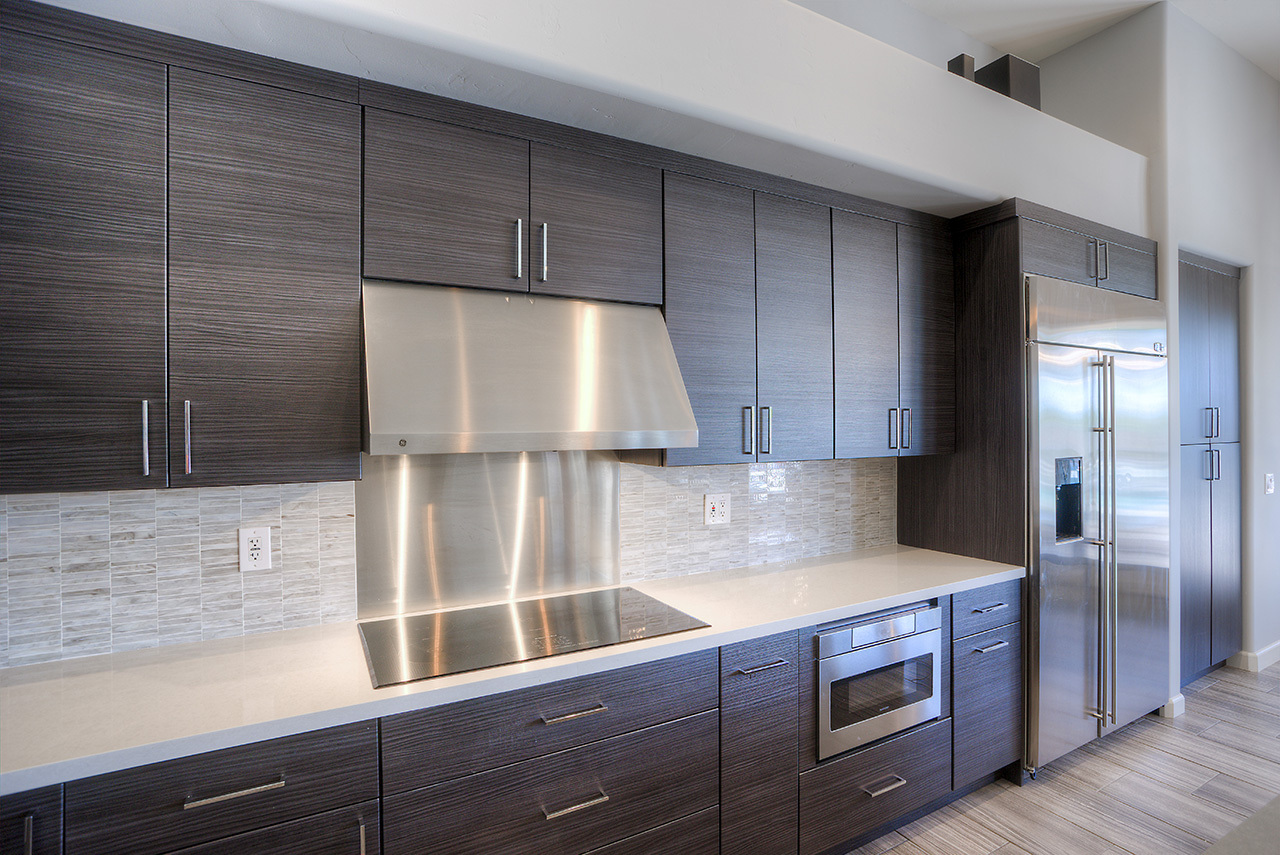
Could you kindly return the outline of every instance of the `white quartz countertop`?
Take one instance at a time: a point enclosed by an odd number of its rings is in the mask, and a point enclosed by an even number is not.
[[[374,690],[355,622],[90,657],[0,670],[0,795],[203,752],[466,699],[635,664],[826,622],[1025,576],[1024,568],[909,547],[890,546],[806,560],[643,582],[632,586],[710,624],[709,628]]]

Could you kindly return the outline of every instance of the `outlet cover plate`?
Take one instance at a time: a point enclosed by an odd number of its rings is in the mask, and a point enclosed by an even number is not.
[[[271,558],[270,527],[245,527],[239,529],[239,568],[241,572],[251,572],[271,569]]]
[[[1272,472],[1265,475],[1265,494],[1275,494],[1275,476]]]
[[[704,494],[704,525],[719,525],[729,523],[731,506],[730,494]]]

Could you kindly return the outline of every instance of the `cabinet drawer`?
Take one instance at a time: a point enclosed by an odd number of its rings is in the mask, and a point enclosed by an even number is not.
[[[1022,720],[1022,624],[1016,623],[956,641],[953,646],[954,701],[953,712],[954,744],[954,787],[959,788],[1022,758],[1023,743]]]
[[[395,855],[501,852],[505,855],[572,855],[622,839],[715,804],[718,797],[718,713],[714,710],[580,747],[384,799],[384,850]]]
[[[1021,588],[1022,580],[1013,580],[954,594],[952,598],[953,639],[958,639],[1021,620],[1022,595]]]
[[[379,802],[375,800],[274,826],[174,852],[170,855],[250,855],[254,853],[269,853],[273,855],[377,855],[380,851],[379,818]]]
[[[40,789],[13,794],[0,798],[0,853],[27,853],[25,846],[29,834],[31,842],[30,855],[59,855],[62,851],[62,826],[63,794],[61,784]]]
[[[718,651],[711,649],[688,655],[572,679],[508,693],[384,718],[382,728],[383,793],[401,792],[583,744],[713,708],[718,704]]]
[[[951,789],[951,723],[948,718],[800,775],[800,855],[814,855],[859,836],[948,794]]]
[[[139,855],[167,852],[378,797],[376,722],[367,721],[146,766],[66,784],[66,831],[68,852]]]
[[[683,855],[720,855],[719,830],[719,811],[715,806],[692,815],[604,847],[592,850],[585,855],[652,855],[656,853],[679,853]]]

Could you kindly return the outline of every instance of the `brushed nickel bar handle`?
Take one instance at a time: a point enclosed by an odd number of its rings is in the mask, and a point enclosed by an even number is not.
[[[911,445],[912,422],[911,407],[901,409],[901,415],[903,419],[904,423],[901,433],[901,449],[910,449]]]
[[[542,245],[542,255],[541,276],[540,281],[544,282],[548,282],[548,223],[541,223]]]
[[[609,801],[609,796],[601,790],[598,796],[578,804],[558,810],[550,812],[543,808],[544,815],[547,820],[551,820],[594,806],[605,803]]]
[[[890,775],[886,780],[891,781],[883,786],[873,788],[869,787],[862,788],[872,799],[886,794],[907,784],[907,780],[897,775]]]
[[[756,435],[755,414],[753,406],[742,407],[743,413],[743,454],[754,455],[756,452]]]
[[[1214,461],[1214,476],[1213,480],[1217,481],[1221,480],[1221,454],[1220,449],[1213,449]]]
[[[898,429],[899,425],[898,408],[891,408],[888,410],[889,420],[889,449],[896,449],[899,447],[898,438]]]
[[[733,673],[737,675],[745,675],[749,676],[773,669],[791,664],[788,660],[782,659],[777,660],[763,665],[750,668],[737,668]]]
[[[1203,479],[1207,481],[1214,481],[1213,449],[1205,449],[1205,462],[1203,475]]]
[[[1010,607],[1006,604],[1008,603],[1000,602],[995,604],[983,607],[973,609],[972,614],[987,614]]]
[[[23,851],[24,855],[33,855],[34,851],[34,812],[27,812],[24,816],[24,844]]]
[[[183,810],[196,808],[223,802],[276,789],[283,788],[287,783],[282,775],[277,781],[241,790],[200,799],[186,799],[183,803]]]
[[[523,219],[516,219],[516,262],[514,278],[519,279],[523,279]]]
[[[760,430],[760,454],[770,454],[772,445],[772,422],[771,407],[760,407],[760,414],[761,425]]]
[[[359,855],[367,855],[366,825],[362,818],[359,822]]]
[[[149,456],[149,401],[144,399],[142,402],[141,426],[142,432],[142,450],[143,474],[145,478],[150,475]]]
[[[191,404],[190,400],[184,400],[184,448],[185,474],[189,475],[192,474],[191,435]]]
[[[1213,438],[1220,438],[1221,435],[1220,430],[1221,425],[1220,412],[1220,407],[1213,407],[1214,415],[1214,429]]]
[[[1204,407],[1205,417],[1204,438],[1214,438],[1214,407]]]
[[[1009,646],[1009,641],[1001,640],[992,644],[979,648],[974,648],[975,653],[985,654]]]
[[[590,708],[574,712],[550,717],[540,715],[540,719],[544,725],[549,725],[577,719],[601,713],[607,712],[609,708],[604,703],[598,703]]]
[[[1087,271],[1087,278],[1097,278],[1100,260],[1098,240],[1090,239],[1087,257],[1088,266]]]
[[[1098,245],[1100,250],[1101,258],[1101,263],[1098,276],[1099,281],[1106,280],[1109,278],[1109,243],[1099,241]]]

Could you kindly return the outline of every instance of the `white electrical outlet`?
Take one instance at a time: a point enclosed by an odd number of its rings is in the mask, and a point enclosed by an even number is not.
[[[1265,494],[1274,494],[1275,490],[1275,475],[1271,473],[1265,474]]]
[[[727,524],[730,520],[730,494],[704,494],[704,525],[711,525]]]
[[[248,572],[271,569],[271,558],[270,527],[239,528],[239,567],[241,572]]]

